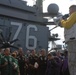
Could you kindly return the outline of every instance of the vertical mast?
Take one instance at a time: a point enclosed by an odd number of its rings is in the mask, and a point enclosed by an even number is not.
[[[38,12],[41,13],[43,12],[43,0],[36,0],[36,5],[38,9]]]
[[[44,0],[36,0],[36,14],[38,19],[43,20],[43,15],[42,17],[43,9],[43,2],[42,1]]]

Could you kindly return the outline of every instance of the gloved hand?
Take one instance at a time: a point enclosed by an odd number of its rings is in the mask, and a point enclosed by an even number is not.
[[[66,14],[61,17],[64,19],[64,20],[68,18],[69,16],[69,14]]]

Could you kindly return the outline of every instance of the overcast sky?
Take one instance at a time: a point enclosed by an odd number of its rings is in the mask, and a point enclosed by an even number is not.
[[[58,4],[60,10],[58,10],[64,14],[67,12],[68,14],[68,9],[70,5],[75,4],[76,4],[76,0],[43,0],[43,11],[47,11],[47,8],[49,4],[54,3]],[[26,3],[31,6],[35,3],[36,0],[24,0],[28,2]]]

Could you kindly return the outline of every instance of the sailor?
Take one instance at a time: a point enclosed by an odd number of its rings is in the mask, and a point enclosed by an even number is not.
[[[57,25],[59,25],[63,27],[64,27],[64,31],[65,43],[67,44],[68,48],[68,57],[69,65],[70,75],[76,75],[76,5],[71,5],[69,8],[69,17],[66,19],[62,19],[61,17],[57,23]],[[56,21],[55,22],[56,24]]]
[[[5,67],[1,69],[1,75],[14,75],[15,63],[16,65],[15,60],[10,54],[10,48],[5,48],[4,53],[4,58],[7,62],[6,66]],[[3,64],[5,62],[4,60]]]
[[[26,71],[25,73],[26,67],[25,69],[26,63],[25,56],[23,52],[23,49],[20,47],[18,51],[18,56],[17,57],[19,66],[20,74],[21,75],[26,75]]]
[[[35,50],[33,50],[35,49],[31,50],[31,54],[28,58],[28,62],[29,60],[28,65],[28,74],[31,75],[37,75],[38,69],[38,61],[37,63],[38,57]]]
[[[38,59],[38,65],[39,63],[38,71],[38,75],[45,75],[46,67],[47,67],[47,63],[46,50],[45,49],[41,49],[39,58]]]
[[[1,48],[0,51],[0,75],[4,75],[4,72],[1,71],[5,68],[6,64],[7,66],[7,61],[4,57],[1,52],[2,50]]]
[[[13,51],[12,55],[15,59],[15,63],[14,64],[15,66],[14,71],[14,75],[20,75],[19,65],[18,64],[18,60],[15,58],[17,58],[17,54],[14,52]]]

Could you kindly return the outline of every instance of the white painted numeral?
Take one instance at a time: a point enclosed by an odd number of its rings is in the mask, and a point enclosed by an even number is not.
[[[26,35],[26,48],[29,49],[35,49],[37,46],[37,38],[34,36],[29,34],[31,33],[30,30],[32,27],[36,32],[38,30],[36,26],[34,25],[29,25],[27,26]],[[29,46],[29,42],[31,38],[33,41],[33,46]]]
[[[18,28],[15,33],[13,39],[13,40],[17,39],[18,36],[20,32],[22,27],[22,23],[15,22],[11,22],[11,26],[12,25],[18,26]]]

